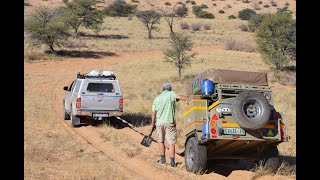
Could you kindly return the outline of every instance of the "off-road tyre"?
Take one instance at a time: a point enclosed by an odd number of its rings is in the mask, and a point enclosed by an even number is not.
[[[207,169],[207,149],[205,145],[201,145],[197,143],[197,141],[195,137],[191,137],[187,142],[186,144],[185,157],[185,163],[186,169],[189,173],[190,172],[197,174],[203,174]]]
[[[67,112],[65,106],[64,105],[66,104],[63,104],[64,117],[63,115],[64,119],[65,120],[70,120],[70,116]]]
[[[242,128],[246,130],[251,131],[257,130],[261,128],[266,125],[266,124],[270,118],[271,114],[271,111],[270,106],[267,100],[262,94],[262,93],[256,91],[252,91],[248,90],[250,91],[245,91],[240,93],[235,99],[232,106],[233,111],[233,115],[237,124]]]

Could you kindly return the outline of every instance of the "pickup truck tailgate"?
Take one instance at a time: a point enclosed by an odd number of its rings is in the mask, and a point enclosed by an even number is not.
[[[119,101],[121,98],[121,96],[111,96],[97,93],[96,95],[82,95],[81,98],[81,107],[82,109],[91,110],[109,110],[113,111],[115,110],[119,110]]]

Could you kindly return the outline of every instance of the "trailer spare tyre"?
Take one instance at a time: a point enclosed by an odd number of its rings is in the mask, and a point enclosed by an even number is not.
[[[252,91],[248,90],[250,91],[245,91],[240,93],[235,99],[232,106],[234,119],[240,127],[246,130],[252,131],[255,130],[262,128],[267,123],[270,118],[271,114],[271,111],[270,106],[267,100],[263,95],[262,93],[256,91]]]

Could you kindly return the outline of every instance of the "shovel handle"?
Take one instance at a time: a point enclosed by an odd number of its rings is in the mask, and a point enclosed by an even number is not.
[[[155,129],[155,127],[153,127],[149,135],[147,136],[151,137],[152,134]]]

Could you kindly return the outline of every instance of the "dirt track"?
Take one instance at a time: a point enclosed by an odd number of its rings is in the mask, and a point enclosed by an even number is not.
[[[70,128],[70,121],[64,121],[62,118],[62,99],[64,92],[61,87],[69,84],[74,78],[77,72],[81,71],[88,72],[88,71],[106,64],[113,64],[123,60],[128,60],[142,57],[150,57],[161,56],[163,52],[153,52],[147,53],[143,52],[139,52],[134,54],[131,53],[118,55],[97,60],[91,60],[78,58],[76,59],[66,59],[62,61],[51,61],[32,63],[25,63],[25,71],[32,75],[42,75],[48,77],[46,82],[38,85],[50,91],[54,100],[53,108],[56,114],[56,118],[60,119],[64,127],[69,130],[76,132],[76,139],[86,141],[94,147],[116,162],[127,168],[131,172],[136,173],[137,178],[148,179],[184,179],[188,178],[195,179],[245,179],[251,179],[254,173],[252,172],[241,170],[234,170],[226,177],[217,173],[213,172],[199,176],[186,172],[184,168],[184,157],[176,156],[178,162],[182,163],[179,168],[173,170],[168,167],[161,167],[153,163],[148,162],[138,157],[127,158],[121,150],[110,143],[105,141],[102,137],[98,127],[88,126],[83,126],[79,128]],[[127,135],[131,138],[130,140],[138,144],[139,144],[143,136],[129,128],[121,128],[119,132]],[[147,154],[151,151],[158,151],[156,142],[152,144],[149,148],[142,148],[141,154]],[[206,52],[212,51],[212,48],[203,48],[197,51]],[[279,177],[265,176],[260,179],[279,179]],[[175,173],[169,173],[173,171]]]

